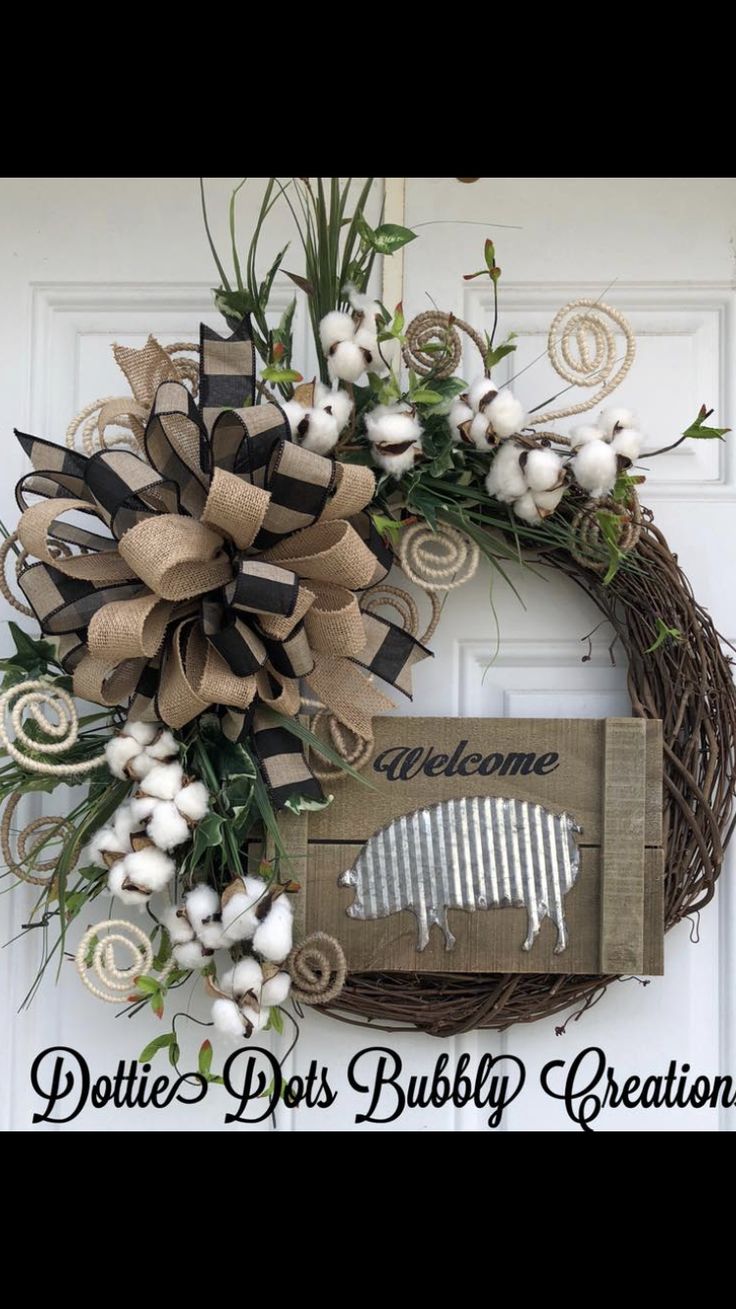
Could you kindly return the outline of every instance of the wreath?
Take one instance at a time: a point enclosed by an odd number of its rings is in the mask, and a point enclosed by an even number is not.
[[[65,446],[17,432],[33,469],[18,482],[19,523],[0,549],[4,569],[12,562],[20,595],[4,581],[6,599],[41,628],[40,639],[11,624],[16,652],[2,662],[0,799],[5,802],[0,839],[10,873],[39,889],[24,935],[42,926],[42,960],[28,1002],[52,961],[71,957],[88,989],[108,1002],[162,1015],[179,989],[203,984],[211,996],[214,1029],[237,1042],[298,1019],[305,1004],[342,1019],[445,1035],[539,1019],[579,1001],[587,1009],[614,978],[595,976],[348,972],[339,943],[322,933],[294,940],[301,871],[293,866],[279,819],[330,804],[323,784],[346,770],[358,784],[372,751],[372,719],[394,706],[377,681],[410,696],[414,667],[428,656],[446,592],[467,582],[481,562],[505,576],[509,561],[560,570],[592,597],[626,653],[632,713],[662,720],[665,746],[665,929],[709,903],[732,829],[736,707],[729,655],[651,516],[639,503],[641,435],[633,413],[604,404],[629,373],[636,349],[632,331],[617,309],[586,299],[560,309],[550,327],[547,355],[563,384],[558,395],[526,414],[513,389],[514,334],[497,340],[500,271],[490,239],[477,277],[490,279],[496,312],[484,336],[456,317],[433,309],[406,322],[402,305],[390,311],[368,291],[376,255],[389,257],[415,236],[394,223],[370,227],[365,214],[371,178],[351,206],[351,183],[269,179],[247,258],[239,259],[232,203],[234,284],[212,244],[221,283],[214,295],[228,334],[202,326],[199,341],[113,350],[130,391],[93,402],[70,422]],[[295,300],[274,327],[268,305],[285,251],[258,280],[258,241],[267,215],[276,202],[289,204],[304,248],[304,274],[287,274],[305,295],[319,356],[319,376],[306,382],[292,361]],[[82,797],[63,817],[40,816],[18,830],[14,820],[23,795],[81,785]],[[677,440],[725,438],[704,407]],[[175,1013],[170,1031],[154,1039],[141,1055],[180,1057]],[[90,924],[92,901],[111,895],[110,917]],[[416,588],[430,601],[431,619],[420,633]],[[463,337],[481,358],[462,378]],[[143,910],[145,927],[120,916],[116,903]],[[203,1043],[199,1070],[211,1078],[211,1043]],[[580,388],[588,395],[555,409],[558,398]],[[68,932],[78,919],[85,927],[72,952]],[[496,384],[504,359],[510,380]]]

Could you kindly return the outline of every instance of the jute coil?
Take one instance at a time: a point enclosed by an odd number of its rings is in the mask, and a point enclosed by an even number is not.
[[[641,506],[636,494],[632,489],[625,505],[606,497],[597,501],[589,500],[577,511],[572,520],[575,542],[572,552],[573,558],[582,565],[596,572],[605,573],[608,567],[607,561],[601,559],[602,533],[598,513],[603,511],[616,516],[620,523],[617,548],[625,554],[635,549],[641,536],[643,519]]]
[[[464,332],[474,344],[483,358],[485,353],[485,345],[482,338],[470,324],[447,313],[437,310],[429,310],[413,318],[407,327],[403,355],[406,366],[422,376],[432,375],[441,378],[451,377],[457,370],[461,362],[463,346],[460,331]],[[427,346],[435,344],[444,348],[440,351],[428,350]]]
[[[398,555],[401,568],[408,579],[428,592],[452,590],[463,585],[473,577],[478,567],[480,556],[479,546],[463,533],[447,525],[439,525],[435,530],[419,522],[403,531],[399,542]]]
[[[73,835],[73,828],[65,819],[57,816],[45,815],[32,820],[17,832],[15,841],[16,853],[12,851],[13,820],[22,797],[21,792],[16,792],[7,801],[0,826],[0,846],[5,864],[16,877],[38,886],[51,887],[55,881],[54,873],[57,862],[56,856],[45,860],[39,858],[41,850],[50,844],[67,840]],[[33,837],[37,838],[34,845],[29,845]],[[48,872],[49,876],[38,875]]]
[[[342,948],[336,939],[323,932],[316,932],[294,947],[287,960],[286,967],[292,979],[291,997],[303,1005],[327,1005],[337,999],[343,989],[347,972],[346,959]]]
[[[130,1002],[138,976],[149,973],[153,966],[154,954],[152,944],[146,932],[135,924],[124,920],[105,920],[89,928],[80,941],[75,957],[77,971],[85,986],[96,996],[107,1003],[124,1004]],[[122,966],[116,961],[115,950],[116,945],[126,954],[130,962]],[[163,981],[174,965],[171,959],[158,975]],[[91,962],[86,961],[94,941]]]
[[[534,427],[588,411],[595,407],[618,387],[627,375],[634,361],[636,346],[633,329],[621,312],[606,304],[590,299],[579,299],[562,307],[555,316],[550,327],[548,342],[548,356],[553,367],[560,377],[572,386],[590,388],[601,385],[594,397],[561,409],[549,410],[533,415],[529,421]],[[619,349],[612,323],[620,330],[625,342],[624,354],[619,359]]]
[[[372,757],[373,749],[373,738],[360,735],[343,724],[333,713],[322,707],[317,711],[311,722],[311,730],[317,738],[324,739],[322,732],[326,729],[332,747],[344,762],[358,772],[365,767]],[[328,782],[344,776],[344,770],[336,765],[331,765],[323,758],[319,758],[314,750],[310,753],[310,767],[313,774],[322,782]]]
[[[86,761],[53,763],[32,756],[56,756],[69,750],[78,738],[78,716],[71,696],[63,688],[40,680],[16,684],[0,695],[0,742],[11,756],[24,770],[41,775],[57,776],[79,776],[92,772],[104,762],[104,752]],[[29,736],[23,726],[23,716],[27,712],[47,739],[37,740]],[[9,712],[14,736],[9,735],[6,719]]]

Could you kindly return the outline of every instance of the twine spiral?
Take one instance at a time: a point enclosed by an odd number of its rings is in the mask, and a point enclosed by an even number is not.
[[[338,997],[343,988],[347,973],[347,965],[345,955],[338,941],[324,932],[316,932],[294,947],[287,960],[286,967],[292,979],[291,997],[304,1005],[321,1005],[330,1003]]]
[[[571,406],[534,415],[529,421],[534,426],[553,422],[561,418],[585,412],[595,407],[622,383],[633,363],[636,350],[634,331],[626,318],[612,306],[591,299],[580,299],[562,306],[551,323],[548,339],[548,357],[557,374],[572,385],[589,388],[601,385],[595,396]],[[611,323],[616,325],[624,336],[626,345],[623,357],[618,362],[616,337]]]
[[[410,580],[428,592],[451,590],[463,585],[473,577],[478,567],[480,556],[479,546],[463,533],[447,525],[440,525],[434,530],[422,523],[418,523],[403,531],[398,550],[399,561],[403,571]]]
[[[463,347],[460,331],[465,332],[484,358],[485,346],[483,340],[471,325],[453,315],[437,310],[429,310],[413,318],[407,327],[403,355],[405,365],[421,376],[433,375],[438,378],[452,377],[460,365]],[[427,345],[441,345],[443,350],[427,350]]]
[[[595,572],[606,573],[609,561],[601,558],[603,550],[603,540],[597,513],[602,510],[619,518],[619,535],[616,544],[620,551],[628,552],[634,549],[640,540],[643,522],[642,509],[636,493],[631,489],[625,505],[608,498],[587,501],[576,513],[571,524],[574,542],[571,553],[577,562]]]
[[[77,436],[81,428],[81,442],[84,453],[89,457],[97,451],[113,448],[130,447],[135,453],[144,454],[143,443],[145,425],[149,415],[152,395],[144,403],[132,395],[124,397],[110,395],[99,398],[86,405],[69,423],[66,433],[66,444],[71,450],[76,448]],[[176,357],[185,352],[199,351],[199,346],[192,342],[177,342],[162,348],[171,356],[179,382],[190,382],[192,394],[196,399],[199,382],[199,363],[190,357]],[[114,432],[108,436],[106,430],[107,426],[115,426]]]
[[[94,771],[105,759],[104,751],[91,759],[80,762],[53,763],[32,757],[36,755],[57,756],[72,748],[77,740],[79,727],[77,714],[72,698],[63,688],[41,680],[19,683],[11,687],[0,696],[0,742],[12,758],[27,772],[51,776],[78,776]],[[28,735],[23,725],[23,714],[27,712],[48,740],[37,740]],[[14,736],[9,735],[6,718],[9,711]]]
[[[76,967],[83,983],[93,994],[107,1003],[120,1004],[128,1002],[138,976],[149,972],[153,964],[153,946],[147,934],[135,924],[122,920],[105,920],[88,929],[79,944],[75,958]],[[127,967],[118,965],[115,956],[116,944],[129,956],[130,962]],[[87,954],[94,940],[91,963],[87,964]]]
[[[44,815],[32,820],[17,832],[15,840],[16,854],[13,853],[11,837],[13,833],[12,823],[22,796],[22,792],[16,792],[7,800],[0,829],[0,847],[4,861],[9,871],[22,880],[38,886],[51,887],[55,884],[54,872],[57,861],[56,856],[46,860],[39,859],[41,849],[49,844],[69,840],[75,830],[63,817]],[[30,846],[31,838],[36,838],[35,843]],[[42,873],[49,873],[49,876],[38,876]]]

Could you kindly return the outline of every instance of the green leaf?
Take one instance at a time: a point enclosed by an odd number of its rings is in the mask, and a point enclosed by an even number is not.
[[[180,1048],[175,1039],[170,1045],[168,1053],[169,1061],[172,1067],[176,1068],[180,1057]]]
[[[281,385],[293,384],[303,381],[303,375],[293,369],[285,368],[281,368],[275,365],[270,365],[262,370],[261,376],[263,380]]]
[[[313,296],[316,292],[313,283],[301,276],[284,270],[286,276],[300,289],[309,296]]]
[[[443,396],[438,392],[432,389],[421,388],[411,394],[411,398],[414,403],[419,404],[434,405],[442,402]]]
[[[393,518],[376,513],[371,515],[372,520],[376,529],[382,537],[387,538],[394,544],[398,544],[403,526],[402,522]]]
[[[713,409],[707,410],[703,404],[695,421],[683,432],[683,436],[692,439],[724,439],[730,428],[709,427],[705,425],[706,420],[713,413]]]
[[[472,280],[478,277],[484,276],[488,275],[488,269],[483,269],[471,274],[463,276],[463,280]]]
[[[156,979],[145,975],[141,975],[135,980],[136,989],[142,994],[153,996],[157,994],[160,990],[160,984]]]
[[[213,1053],[212,1044],[207,1038],[200,1047],[198,1058],[198,1070],[205,1078],[209,1077],[212,1064]]]
[[[173,1031],[158,1036],[149,1043],[138,1056],[138,1063],[143,1063],[150,1062],[157,1053],[162,1050],[170,1047],[176,1043],[176,1038]]]
[[[486,368],[490,371],[504,358],[516,351],[517,347],[515,344],[502,344],[486,352],[485,361]]]
[[[12,619],[7,625],[14,642],[18,656],[14,662],[19,663],[26,661],[33,663],[47,663],[56,661],[56,651],[54,645],[44,639],[34,639],[23,631]]]
[[[215,304],[217,308],[225,317],[240,320],[253,312],[255,308],[253,296],[246,290],[227,290],[220,288],[214,290]]]
[[[405,227],[397,224],[382,224],[372,233],[368,243],[374,251],[382,255],[391,255],[415,239],[417,234]]]
[[[288,248],[288,242],[287,246],[282,249],[276,256],[263,281],[259,289],[259,302],[261,309],[265,312],[268,306],[273,282],[278,271],[282,260]]]
[[[97,936],[93,936],[90,940],[87,947],[84,958],[84,965],[88,968],[92,967],[94,960],[94,955],[96,948],[99,943],[99,939]]]
[[[486,239],[484,246],[484,256],[488,270],[491,271],[495,268],[495,247],[493,241],[490,239]]]
[[[684,636],[680,629],[673,627],[668,627],[660,617],[656,617],[656,634],[655,639],[651,646],[646,649],[643,653],[652,653],[658,650],[667,640],[671,639],[677,642],[684,640]]]
[[[300,795],[292,795],[285,801],[285,808],[298,815],[305,812],[314,812],[323,810],[331,804],[334,798],[331,794],[321,800]]]
[[[225,821],[224,817],[211,810],[196,826],[192,849],[191,862],[192,866],[196,867],[206,849],[218,847],[223,844],[223,825]]]
[[[270,1011],[269,1020],[266,1026],[266,1030],[271,1029],[275,1030],[279,1035],[283,1034],[284,1028],[283,1017],[279,1007],[273,1007]]]

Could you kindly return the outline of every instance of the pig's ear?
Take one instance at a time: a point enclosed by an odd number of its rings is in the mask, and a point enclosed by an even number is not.
[[[355,872],[352,868],[343,872],[338,879],[338,885],[348,887],[357,885],[357,877]]]

